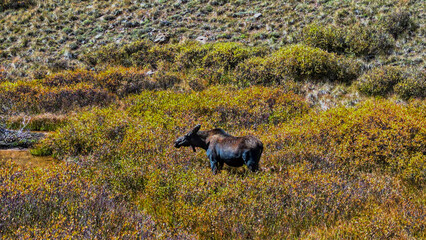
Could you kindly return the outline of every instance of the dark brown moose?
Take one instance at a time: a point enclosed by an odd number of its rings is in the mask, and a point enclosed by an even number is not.
[[[199,131],[201,126],[198,124],[189,132],[176,140],[174,146],[179,149],[182,145],[186,147],[191,146],[195,152],[197,147],[203,148],[205,150],[210,161],[211,167],[214,174],[221,170],[225,162],[228,166],[239,167],[246,164],[250,170],[254,172],[258,170],[259,166],[259,161],[263,150],[263,146],[262,142],[253,136],[234,137],[221,129],[215,129],[204,131]]]

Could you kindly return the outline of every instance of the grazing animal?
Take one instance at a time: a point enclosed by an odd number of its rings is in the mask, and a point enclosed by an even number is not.
[[[205,150],[210,161],[211,168],[214,174],[221,170],[225,162],[228,166],[239,167],[246,164],[250,170],[254,172],[258,170],[259,166],[259,161],[263,150],[263,146],[262,142],[253,136],[234,137],[221,129],[215,129],[204,131],[199,131],[201,126],[198,124],[189,132],[176,140],[174,146],[179,149],[182,146],[189,147],[190,145],[195,153],[197,147],[203,148]]]

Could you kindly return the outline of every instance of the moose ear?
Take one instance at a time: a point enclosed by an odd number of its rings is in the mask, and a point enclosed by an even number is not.
[[[188,134],[188,136],[190,136],[194,134],[195,134],[200,130],[201,126],[200,124],[196,125]]]

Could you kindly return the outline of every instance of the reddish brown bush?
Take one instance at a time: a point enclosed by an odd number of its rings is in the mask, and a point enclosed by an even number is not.
[[[76,70],[72,71],[67,71],[51,75],[42,80],[42,84],[46,86],[52,87],[67,86],[73,85],[79,83],[93,83],[95,78],[95,76],[93,72],[81,69]]]

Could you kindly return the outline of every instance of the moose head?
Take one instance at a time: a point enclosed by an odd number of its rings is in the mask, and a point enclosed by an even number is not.
[[[193,128],[193,129],[183,136],[178,138],[175,142],[174,144],[175,148],[181,148],[179,147],[183,146],[187,147],[190,146],[192,147],[194,152],[196,151],[195,147],[200,147],[201,141],[200,137],[197,134],[201,127],[200,123]]]

